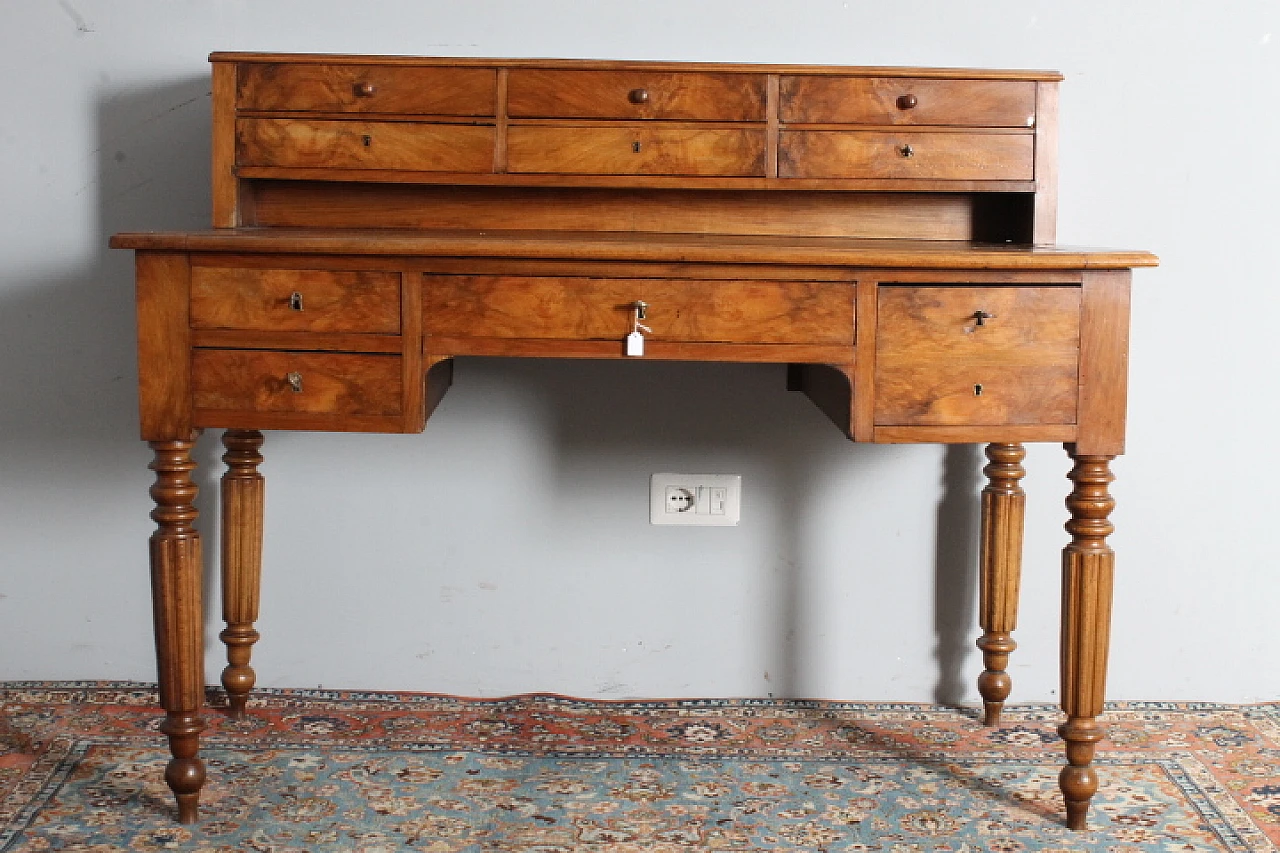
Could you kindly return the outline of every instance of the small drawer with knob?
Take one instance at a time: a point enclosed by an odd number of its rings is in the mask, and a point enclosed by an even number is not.
[[[946,131],[846,131],[788,130],[781,133],[779,144],[779,176],[783,178],[836,179],[905,179],[1030,181],[1034,175],[1034,137],[1029,133],[956,132]]]
[[[236,121],[236,161],[238,166],[328,170],[337,169],[368,169],[454,173],[487,173],[492,170],[495,142],[495,127],[487,125],[445,124],[418,122],[260,118],[243,118]]]
[[[507,170],[511,173],[600,175],[752,176],[763,177],[766,163],[766,135],[764,129],[655,125],[569,127],[539,126],[513,126],[508,130]]]
[[[315,63],[241,63],[237,70],[237,108],[242,111],[285,112],[336,112],[479,117],[495,115],[497,71],[490,68],[417,67],[370,64]]]
[[[647,119],[697,121],[764,122],[766,118],[766,78],[764,74],[670,73],[651,71],[589,71],[542,69],[512,69],[509,73],[507,111],[511,118]]]
[[[398,335],[401,330],[401,290],[399,273],[367,270],[263,269],[196,265],[191,268],[190,321],[192,329],[276,332],[299,332]]]
[[[1072,286],[881,286],[878,297],[875,378],[875,423],[879,426],[942,426],[1072,424],[1076,422],[1081,301],[1079,288]]]
[[[223,425],[213,413],[259,413],[394,417],[402,413],[403,385],[401,356],[380,354],[329,353],[197,348],[192,355],[192,389],[194,409],[210,414],[202,425]]]
[[[1025,128],[1034,126],[1036,111],[1036,83],[1027,81],[1005,80],[958,80],[876,77],[808,76],[783,76],[780,81],[780,120],[784,123],[807,124],[917,125]]]

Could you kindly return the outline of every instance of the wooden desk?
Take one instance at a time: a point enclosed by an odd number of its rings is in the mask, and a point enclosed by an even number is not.
[[[987,442],[987,485],[982,494],[980,614],[985,723],[995,725],[1008,694],[1021,560],[1024,441],[1063,442],[1073,462],[1063,565],[1062,690],[1068,762],[1061,775],[1069,826],[1082,829],[1098,780],[1091,766],[1103,703],[1112,581],[1110,461],[1123,451],[1130,269],[1156,263],[1150,254],[1054,247],[1057,74],[1040,72],[214,54],[213,60],[213,231],[117,235],[111,245],[137,251],[141,432],[156,452],[151,558],[160,689],[172,759],[165,774],[184,821],[194,821],[205,770],[198,756],[203,688],[201,558],[190,450],[202,428],[224,428],[222,579],[230,714],[243,715],[252,685],[262,538],[261,429],[418,432],[451,382],[451,359],[458,355],[786,362],[790,387],[807,393],[855,442]],[[625,341],[638,319],[648,329],[628,353]]]

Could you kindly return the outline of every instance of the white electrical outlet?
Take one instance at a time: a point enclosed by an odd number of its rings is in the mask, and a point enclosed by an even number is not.
[[[661,525],[737,526],[740,519],[741,489],[741,475],[657,473],[651,476],[650,503],[650,524]]]

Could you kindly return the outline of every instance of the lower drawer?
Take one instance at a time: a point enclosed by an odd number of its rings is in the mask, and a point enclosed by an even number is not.
[[[386,355],[207,349],[198,349],[193,352],[192,370],[193,404],[198,409],[245,412],[396,416],[402,412],[402,369],[400,356]]]
[[[1032,180],[1034,137],[1029,134],[941,132],[808,131],[784,131],[781,136],[779,146],[779,173],[782,178],[992,180]]]
[[[1006,365],[972,364],[962,362],[925,365],[907,365],[877,368],[875,425],[953,426],[1074,424],[1076,420],[1078,388],[1076,364],[1072,362],[1049,365]]]
[[[385,122],[348,120],[242,119],[237,122],[237,165],[244,166],[343,169],[371,169],[443,172],[487,173],[492,170],[495,133],[494,127],[410,122]]]

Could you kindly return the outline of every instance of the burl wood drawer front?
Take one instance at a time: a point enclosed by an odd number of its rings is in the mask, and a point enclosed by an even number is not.
[[[351,120],[242,119],[237,121],[237,163],[243,166],[346,169],[377,169],[467,173],[490,172],[493,165],[495,129],[487,126],[447,125],[412,122],[375,122]]]
[[[509,128],[507,157],[509,173],[528,173],[615,175],[763,176],[765,161],[765,131],[751,130],[641,126],[627,127],[569,127],[528,126]]]
[[[642,322],[652,330],[646,337],[667,341],[779,344],[792,343],[853,345],[855,334],[854,285],[836,282],[669,280],[427,275],[424,291],[424,332],[443,337],[489,337],[535,339],[621,340],[631,329],[634,302],[646,302],[646,317]]]
[[[933,132],[811,131],[785,131],[779,137],[779,175],[785,178],[846,178],[973,180],[1031,180],[1034,172],[1034,138],[1029,134]]]
[[[400,356],[239,350],[198,349],[193,352],[192,368],[193,402],[196,409],[269,413],[295,413],[390,416],[401,414],[402,388],[401,360]]]
[[[697,73],[670,73],[635,71],[581,71],[512,69],[508,82],[508,115],[512,117],[699,120],[722,121],[765,121],[766,88],[764,75]]]
[[[1080,324],[1080,290],[1074,287],[884,287],[880,288],[878,299],[875,424],[880,425],[947,425],[1070,424],[1076,421]]]
[[[240,110],[278,111],[320,111],[425,115],[490,116],[495,114],[497,72],[493,69],[407,67],[349,64],[267,64],[243,63],[238,66],[237,105]]]
[[[191,275],[190,319],[192,328],[274,331],[340,332],[393,335],[400,333],[400,278],[398,273],[370,271],[291,270],[248,269],[194,266]]]
[[[1029,127],[1034,125],[1036,108],[1035,82],[799,76],[783,76],[780,81],[780,118],[783,123],[844,123],[878,125],[939,125],[997,127]]]

